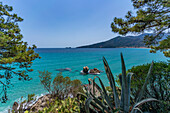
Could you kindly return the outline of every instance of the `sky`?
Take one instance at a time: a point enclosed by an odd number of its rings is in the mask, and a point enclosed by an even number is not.
[[[23,35],[24,36],[23,40],[28,42],[29,46],[35,44],[39,48],[54,48],[75,47],[91,44],[107,40],[119,35],[112,32],[111,25],[112,20],[113,21],[114,17],[124,17],[128,10],[134,10],[132,5],[131,0],[0,0],[5,4],[13,6],[13,13],[17,14],[25,20],[19,24]]]

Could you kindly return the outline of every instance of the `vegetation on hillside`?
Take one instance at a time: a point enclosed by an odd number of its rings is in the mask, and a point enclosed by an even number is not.
[[[126,36],[124,37],[118,36],[107,41],[102,42],[90,45],[77,47],[80,48],[113,48],[128,47],[146,47],[143,41],[143,39],[146,34],[141,34],[143,35],[135,36]]]
[[[170,1],[168,0],[131,0],[136,11],[136,13],[134,16],[131,11],[128,11],[124,18],[119,18],[115,17],[113,23],[112,21],[111,27],[113,32],[118,33],[122,35],[125,35],[129,33],[137,33],[137,34],[146,32],[150,32],[154,33],[151,35],[147,35],[144,37],[144,41],[146,45],[154,45],[150,47],[152,48],[151,52],[155,52],[159,50],[163,51],[164,55],[168,57],[170,57],[170,38],[169,34],[166,38],[166,39],[161,40],[165,33],[169,32],[170,24],[170,20],[169,22],[170,17],[169,12],[170,14]]]
[[[12,85],[11,79],[13,78],[17,78],[20,82],[21,80],[25,81],[27,80],[27,81],[31,80],[31,79],[27,73],[33,71],[33,69],[31,69],[32,61],[36,59],[36,58],[40,58],[38,54],[34,52],[34,50],[36,47],[34,44],[32,47],[28,47],[28,46],[27,42],[22,41],[23,36],[21,33],[21,31],[18,24],[24,20],[16,14],[14,13],[12,13],[13,8],[12,7],[7,5],[3,5],[1,1],[0,4],[0,72],[1,70],[0,79],[0,86],[2,86],[2,88],[0,88],[0,101],[4,103],[8,100],[7,92],[7,88],[11,87]]]

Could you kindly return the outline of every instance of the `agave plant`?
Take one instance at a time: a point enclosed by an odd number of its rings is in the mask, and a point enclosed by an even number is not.
[[[83,96],[87,98],[85,102],[85,109],[86,113],[89,113],[90,111],[91,110],[95,112],[104,112],[111,113],[116,112],[118,111],[123,113],[127,113],[131,112],[132,113],[137,112],[137,110],[141,111],[138,107],[144,103],[151,101],[159,101],[153,98],[149,98],[142,100],[141,100],[145,90],[150,77],[153,66],[153,61],[152,63],[149,70],[143,86],[139,94],[137,99],[134,101],[137,102],[133,105],[130,105],[130,98],[131,96],[130,91],[130,87],[131,77],[133,74],[134,73],[130,73],[126,74],[126,69],[122,53],[121,54],[121,60],[122,70],[122,74],[119,78],[121,83],[121,95],[118,95],[118,92],[116,88],[116,85],[114,77],[106,60],[104,56],[103,59],[103,61],[104,65],[108,80],[109,80],[110,86],[113,92],[114,98],[112,99],[108,94],[106,89],[103,83],[99,77],[97,76],[92,80],[93,79],[89,79],[89,83],[88,88],[89,89],[85,88],[87,92],[86,91],[86,95],[83,95]],[[101,88],[96,84],[95,79],[98,77]],[[132,109],[129,108],[131,107]],[[83,94],[79,94],[81,95]]]

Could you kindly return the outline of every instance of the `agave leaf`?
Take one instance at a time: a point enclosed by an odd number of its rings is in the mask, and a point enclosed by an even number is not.
[[[138,108],[134,108],[134,110],[137,110],[141,112],[139,113],[144,113]]]
[[[82,88],[85,94],[89,91],[88,90],[86,86],[83,86]]]
[[[112,111],[113,110],[113,106],[111,102],[110,103],[110,99],[109,96],[108,96],[105,88],[103,83],[99,77],[97,76],[96,75],[93,81],[95,82],[95,79],[98,78],[100,83],[103,90],[103,94],[105,95],[103,95],[107,103],[111,110]]]
[[[88,97],[90,93],[89,92],[89,91],[85,85],[84,87],[84,91],[87,96]]]
[[[91,109],[93,113],[95,112],[98,113],[98,111],[90,104],[89,108]]]
[[[133,74],[134,73],[128,73],[126,78],[127,80],[127,90],[126,88],[127,92],[126,96],[127,95],[126,97],[128,98],[125,98],[127,103],[125,103],[125,111],[129,111],[130,103],[130,94],[131,96],[130,91],[130,89],[131,85],[130,87],[131,82],[131,78]]]
[[[95,86],[93,81],[90,77],[88,80],[89,82],[89,87],[88,85],[89,92],[90,92],[95,95]]]
[[[128,112],[129,108],[128,105],[129,101],[128,103],[129,98],[128,100],[129,96],[128,98],[128,91],[129,91],[126,77],[126,69],[124,60],[123,55],[121,52],[121,59],[122,71],[122,75],[121,79],[122,77],[121,85],[122,83],[121,88],[121,97],[120,108],[123,109],[124,112]]]
[[[126,69],[124,60],[123,55],[121,52],[121,59],[122,71],[122,79],[125,83],[126,79]]]
[[[89,107],[91,102],[93,99],[92,97],[88,97],[85,102],[85,109],[86,113],[90,113]]]
[[[80,98],[80,96],[85,97],[83,98],[87,98],[87,97],[84,93],[78,92],[77,94],[77,98]],[[78,99],[78,100],[79,100],[80,99]]]
[[[104,109],[95,102],[91,101],[91,105],[100,110],[101,111]]]
[[[120,85],[122,88],[122,75],[119,75]]]
[[[83,93],[79,92],[77,93],[77,97],[82,96],[86,98],[88,97]]]
[[[153,64],[153,60],[152,62],[148,72],[147,77],[146,77],[144,85],[142,87],[141,91],[140,91],[138,96],[136,102],[139,102],[143,96],[143,94],[146,89],[147,83],[148,85],[149,78],[150,78],[153,66],[154,62]]]
[[[103,107],[102,107],[97,103],[95,103],[97,102],[93,100],[92,102],[91,100],[91,105],[95,107],[93,108],[96,108],[100,110],[101,111],[103,111]]]
[[[136,107],[137,107],[147,102],[154,101],[158,101],[159,103],[159,100],[152,98],[149,98],[145,99],[135,104],[132,109],[131,113],[133,113]]]
[[[93,99],[95,102],[96,103],[99,105],[105,110],[109,113],[110,112],[108,108],[103,104],[105,103],[102,103],[102,101],[98,99],[93,95],[90,95],[94,98]]]
[[[101,95],[102,91],[100,87],[91,79],[88,79],[89,83],[89,90],[93,95],[97,96],[97,97]]]
[[[118,108],[119,108],[120,104],[120,102],[116,88],[114,77],[107,62],[105,58],[106,57],[103,57],[103,61],[105,69],[108,79],[110,83],[110,85],[113,91],[114,97],[115,107]]]
[[[99,102],[101,102],[99,101],[98,103],[94,101],[94,100],[96,100],[96,97],[95,97],[92,95],[93,97],[90,97],[86,99],[86,101],[85,101],[85,111],[86,111],[86,113],[90,113],[90,111],[89,108],[91,108],[93,111],[98,113],[98,111],[94,109],[94,107],[102,111],[103,109],[102,108],[104,108],[104,106],[101,107],[99,105],[100,104]],[[93,100],[93,99],[95,99]],[[102,104],[101,104],[102,105]]]

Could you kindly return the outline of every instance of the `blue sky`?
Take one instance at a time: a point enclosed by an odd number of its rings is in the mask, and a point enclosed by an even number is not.
[[[118,35],[118,34],[112,32],[110,26],[111,23],[114,17],[124,17],[128,10],[133,10],[131,0],[2,0],[3,4],[7,4],[13,6],[13,12],[16,13],[25,20],[19,24],[21,29],[24,36],[24,41],[27,41],[29,45],[36,44],[40,48],[54,48],[71,47],[75,47],[90,44],[107,40],[114,37]]]

